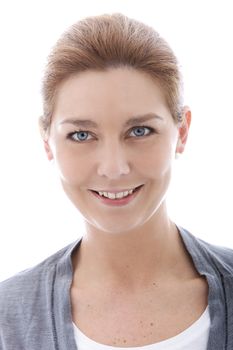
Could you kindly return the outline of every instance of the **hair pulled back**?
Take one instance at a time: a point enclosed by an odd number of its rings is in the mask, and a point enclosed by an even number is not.
[[[180,121],[183,102],[182,90],[183,90],[181,73],[177,59],[167,42],[151,27],[143,23],[119,13],[115,13],[85,18],[77,22],[65,31],[53,48],[49,56],[44,75],[42,86],[43,110],[43,115],[41,118],[41,127],[43,132],[47,133],[50,127],[57,90],[62,82],[74,74],[88,70],[95,70],[104,71],[110,68],[117,68],[122,66],[131,67],[146,73],[158,82],[163,90],[166,101],[175,122]]]

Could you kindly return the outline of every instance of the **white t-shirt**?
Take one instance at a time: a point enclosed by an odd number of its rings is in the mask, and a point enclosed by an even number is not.
[[[207,350],[208,335],[209,337],[210,322],[209,309],[208,305],[204,312],[197,321],[196,321],[189,327],[182,332],[175,336],[160,342],[153,344],[140,347],[125,347],[123,348],[110,346],[98,343],[89,338],[79,330],[75,324],[73,324],[76,343],[79,350],[188,350]]]

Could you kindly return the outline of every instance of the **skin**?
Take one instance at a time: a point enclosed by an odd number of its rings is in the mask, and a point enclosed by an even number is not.
[[[60,88],[57,97],[49,138],[46,144],[46,149],[49,159],[54,159],[59,170],[63,187],[68,196],[82,214],[86,221],[88,230],[122,234],[139,228],[143,231],[143,225],[156,218],[157,222],[163,212],[163,220],[167,220],[164,198],[170,181],[172,165],[176,152],[182,153],[187,137],[188,129],[190,122],[190,111],[186,111],[184,124],[181,129],[175,124],[167,107],[161,90],[151,79],[142,73],[127,69],[115,69],[107,72],[86,72],[65,81]],[[132,188],[144,184],[143,193],[131,206],[125,207],[112,208],[101,205],[88,190],[119,190]],[[135,116],[154,113],[161,117],[144,123],[146,125],[155,129],[155,133],[149,136],[137,137],[131,132],[131,138],[128,134],[131,128],[123,126],[127,120]],[[81,144],[67,139],[66,135],[79,129],[70,123],[62,123],[68,119],[77,119],[93,119],[99,126],[98,130],[93,128],[81,128],[90,132],[89,139]],[[139,126],[144,124],[134,123]],[[144,131],[149,134],[149,129]]]
[[[165,198],[170,181],[175,154],[184,152],[191,120],[191,111],[186,105],[183,109],[183,123],[178,125],[173,119],[165,100],[163,90],[147,75],[134,69],[124,68],[114,68],[104,72],[89,71],[75,75],[63,82],[58,91],[49,136],[43,141],[49,161],[53,159],[59,172],[64,191],[85,219],[86,231],[79,249],[73,256],[74,277],[71,292],[73,319],[85,333],[100,342],[111,345],[124,345],[127,339],[127,346],[138,346],[152,343],[176,334],[181,331],[199,317],[206,307],[207,286],[205,281],[198,275],[188,254],[185,249],[175,224],[169,219]],[[90,189],[108,191],[131,189],[140,185],[144,185],[135,199],[125,206],[112,207],[104,204],[90,192]],[[155,315],[160,318],[161,329],[145,337],[141,331],[139,323],[132,323],[132,318],[122,317],[126,313],[135,319],[149,324],[156,323]],[[149,114],[158,116],[146,121],[125,126],[126,122],[131,118]],[[78,127],[73,120],[86,119],[96,123],[97,127]],[[123,338],[117,342],[113,339],[117,327]],[[78,141],[78,130],[89,131],[81,135],[85,141]],[[154,301],[148,309],[148,298]],[[115,317],[109,319],[109,308]],[[108,320],[106,324],[102,324],[100,320]],[[107,305],[106,314],[102,305]],[[136,129],[144,136],[138,136]],[[153,133],[147,128],[154,128]],[[101,331],[104,326],[105,334]],[[164,327],[165,323],[171,326]],[[89,321],[91,317],[92,327]]]

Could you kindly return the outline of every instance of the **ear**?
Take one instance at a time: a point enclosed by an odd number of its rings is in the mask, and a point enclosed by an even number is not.
[[[50,146],[48,140],[43,140],[44,146],[45,151],[48,159],[49,161],[53,160],[54,156],[53,158],[53,154]]]
[[[184,106],[183,108],[182,117],[182,121],[178,128],[179,134],[179,136],[176,148],[176,154],[180,154],[184,151],[188,136],[190,126],[191,122],[191,111],[189,107],[188,106]]]
[[[44,147],[48,160],[53,160],[53,154],[50,145],[49,146],[48,136],[44,129],[43,118],[43,116],[42,115],[39,119],[39,128],[40,134],[42,138],[44,146]]]

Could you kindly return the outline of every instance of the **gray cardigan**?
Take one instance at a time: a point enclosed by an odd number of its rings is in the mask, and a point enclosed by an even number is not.
[[[71,254],[81,241],[80,240],[61,250],[38,265],[0,283],[0,350],[77,350],[74,337],[73,330],[69,292],[72,279],[72,273]],[[209,294],[208,298],[211,324],[208,346],[208,350],[233,350],[233,250],[215,246],[195,237],[184,229],[179,227],[180,234],[189,253],[199,273],[206,276],[209,286]]]

